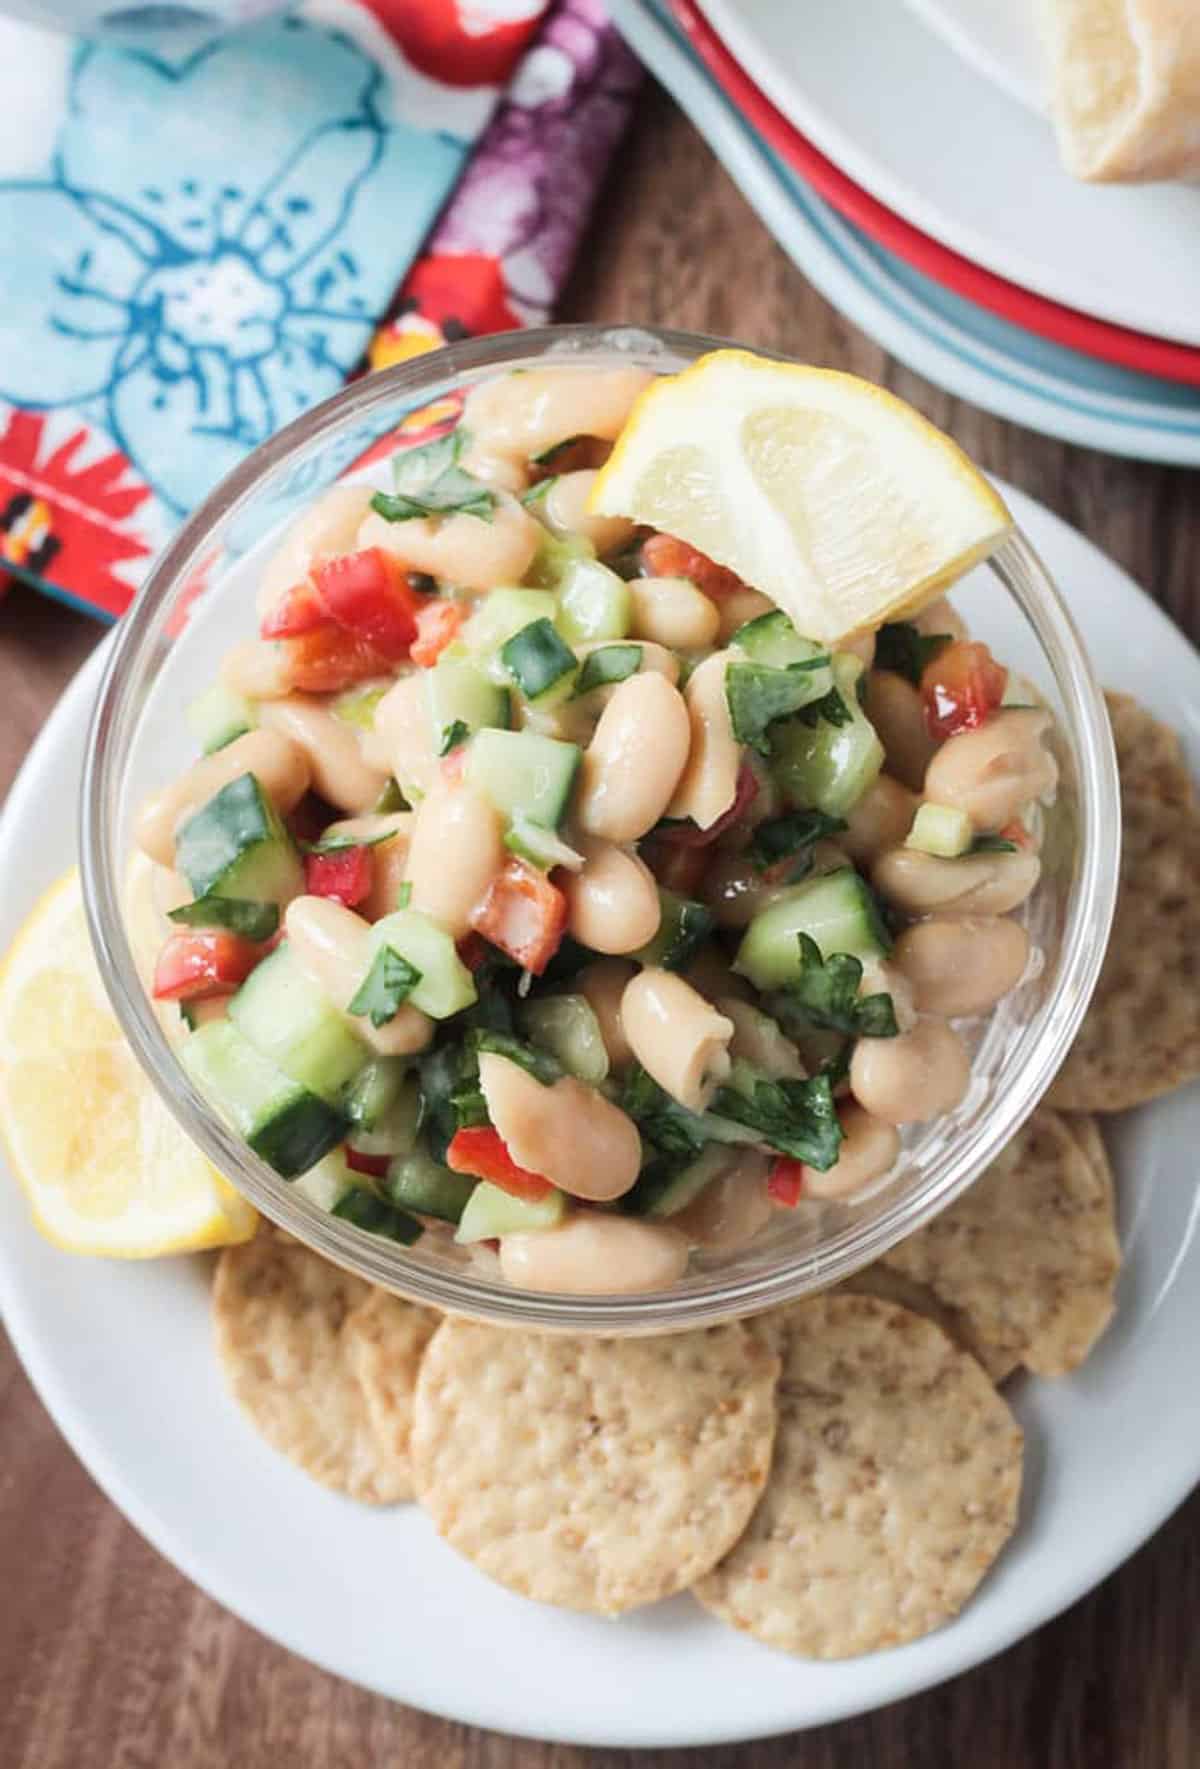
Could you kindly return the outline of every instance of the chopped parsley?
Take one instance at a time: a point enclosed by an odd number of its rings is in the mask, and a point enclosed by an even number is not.
[[[824,960],[815,940],[801,931],[797,936],[803,961],[801,976],[785,990],[790,1008],[811,1026],[841,1033],[851,1037],[894,1037],[898,1032],[892,996],[882,992],[863,997],[858,994],[863,974],[863,965],[859,959],[847,953],[836,953]]]
[[[438,751],[439,756],[445,756],[468,740],[472,734],[469,726],[463,719],[455,719],[451,724],[443,728],[441,745]]]
[[[811,851],[817,842],[844,830],[846,826],[845,820],[814,810],[804,810],[790,813],[761,823],[755,828],[748,852],[754,863],[764,869],[788,859],[794,859],[801,868],[797,876],[803,876],[811,867]]]
[[[422,973],[392,947],[385,945],[378,952],[362,984],[349,1004],[348,1011],[354,1015],[369,1018],[373,1026],[379,1028],[392,1020],[407,997],[421,980]]]
[[[981,834],[974,839],[968,851],[971,855],[983,853],[1016,853],[1020,844],[998,834]]]
[[[394,493],[376,493],[371,500],[372,509],[389,521],[398,522],[438,515],[470,514],[490,523],[497,503],[496,493],[457,464],[470,437],[461,425],[428,443],[393,456]]]
[[[811,672],[828,667],[829,655],[820,656],[782,668],[756,663],[730,663],[725,672],[725,695],[735,739],[767,757],[772,753],[768,727],[776,721],[812,707],[815,686]]]
[[[220,927],[252,941],[263,941],[271,938],[279,927],[279,909],[275,903],[227,898],[208,893],[195,901],[184,904],[169,913],[169,919],[181,925],[200,928]]]
[[[837,1162],[842,1133],[835,1107],[830,1077],[823,1073],[803,1081],[791,1079],[772,1080],[750,1072],[739,1084],[722,1087],[713,1100],[713,1111],[754,1131],[771,1148],[825,1172]]]

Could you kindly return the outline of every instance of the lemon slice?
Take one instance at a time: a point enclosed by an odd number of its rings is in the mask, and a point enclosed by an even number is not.
[[[805,635],[825,644],[920,607],[1001,543],[1013,525],[1005,505],[957,446],[902,401],[855,376],[723,350],[706,355],[681,374],[657,380],[638,400],[592,490],[591,511],[651,525],[690,543],[770,597]]]
[[[57,1245],[69,1251],[132,1258],[170,1254],[247,1240],[256,1230],[257,1214],[188,1140],[158,1098],[127,1045],[104,994],[88,938],[78,876],[73,870],[43,896],[21,929],[0,974],[0,1124],[15,1173],[28,1195],[37,1227]]]

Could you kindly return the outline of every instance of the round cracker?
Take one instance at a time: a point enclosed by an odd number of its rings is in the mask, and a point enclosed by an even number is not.
[[[381,1447],[371,1426],[363,1393],[350,1365],[344,1328],[351,1311],[366,1300],[371,1287],[285,1236],[263,1229],[251,1242],[222,1250],[212,1287],[217,1356],[234,1397],[270,1444],[324,1485],[369,1503],[388,1504],[404,1497],[408,1479],[407,1465]]]
[[[1001,1155],[967,1193],[927,1225],[884,1255],[885,1266],[928,1288],[954,1316],[954,1332],[998,1381],[1020,1364],[1045,1377],[1065,1374],[1083,1362],[1110,1320],[1120,1260],[1111,1172],[1088,1157],[1063,1116],[1040,1107]]]
[[[1002,1348],[991,1346],[972,1330],[970,1321],[961,1311],[948,1306],[927,1286],[905,1272],[878,1261],[837,1286],[839,1290],[872,1296],[899,1304],[936,1324],[957,1344],[977,1358],[995,1384],[1002,1382],[1014,1371],[1020,1361]]]
[[[932,1631],[956,1614],[976,1588],[1013,1530],[1020,1496],[1022,1431],[978,1364],[931,1322],[896,1304],[867,1296],[832,1291],[782,1310],[783,1369],[778,1390],[779,1421],[771,1479],[748,1529],[729,1555],[694,1588],[699,1601],[722,1620],[776,1648],[815,1659],[840,1659],[903,1643]]]
[[[1124,824],[1118,901],[1112,933],[1100,978],[1078,1036],[1047,1096],[1050,1104],[1068,1112],[1114,1112],[1142,1104],[1200,1076],[1200,890],[1200,812],[1151,796],[1126,795],[1123,807]]]
[[[418,1382],[411,1448],[417,1496],[445,1540],[491,1578],[523,1596],[572,1609],[614,1615],[680,1591],[710,1569],[740,1535],[765,1485],[775,1425],[774,1388],[780,1360],[738,1323],[656,1339],[610,1339],[520,1335],[456,1319],[443,1322],[428,1347]]]
[[[409,1455],[414,1396],[421,1360],[441,1316],[377,1289],[347,1315],[342,1336],[349,1368],[361,1389],[370,1425],[382,1454],[396,1467],[395,1498],[414,1498]]]
[[[1109,691],[1105,694],[1123,792],[1130,798],[1152,796],[1168,803],[1191,806],[1195,803],[1195,791],[1178,733],[1155,718],[1130,695]]]

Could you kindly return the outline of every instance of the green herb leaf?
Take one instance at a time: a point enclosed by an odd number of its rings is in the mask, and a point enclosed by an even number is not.
[[[404,1001],[421,979],[422,973],[391,947],[385,945],[378,952],[362,984],[349,1004],[348,1010],[352,1015],[369,1017],[373,1026],[379,1028],[393,1019]]]
[[[542,501],[557,482],[557,475],[552,475],[540,480],[520,494],[520,502],[527,508],[532,508]]]
[[[464,1023],[473,1029],[513,1036],[515,1025],[514,1002],[520,971],[508,958],[498,955],[484,960],[472,974],[478,999],[463,1015]]]
[[[497,1054],[514,1063],[544,1085],[550,1085],[564,1074],[563,1066],[549,1053],[503,1031],[479,1028],[469,1034],[468,1043],[477,1056],[486,1053]]]
[[[805,873],[811,865],[811,849],[817,842],[844,830],[847,826],[844,819],[830,816],[814,809],[789,813],[756,826],[748,851],[753,861],[764,869],[787,859],[793,859],[802,864]]]
[[[490,522],[497,503],[496,493],[457,465],[469,436],[460,426],[427,444],[398,453],[393,459],[394,493],[376,493],[371,500],[372,509],[389,521],[398,522],[435,515],[466,513]]]
[[[768,730],[773,722],[801,711],[813,701],[815,685],[811,673],[828,665],[828,654],[782,668],[752,663],[731,663],[725,671],[725,695],[735,738],[765,756],[772,754]]]
[[[469,725],[461,719],[457,719],[443,729],[441,745],[438,751],[439,756],[445,756],[468,740],[472,734]]]
[[[877,633],[873,667],[896,672],[915,685],[919,685],[922,674],[927,664],[953,641],[950,634],[923,635],[915,625],[909,622],[884,623]]]
[[[858,993],[863,973],[862,961],[849,954],[835,953],[824,960],[815,940],[801,931],[797,936],[803,961],[801,976],[785,991],[791,1008],[810,1025],[852,1036],[891,1037],[898,1034],[891,995],[879,993],[860,999]]]
[[[530,457],[534,464],[544,466],[553,464],[559,457],[587,438],[582,433],[572,435],[551,445],[538,454]]]
[[[614,644],[602,646],[588,654],[582,665],[574,693],[577,698],[599,687],[621,682],[639,670],[643,659],[643,647],[637,644]]]
[[[700,1117],[681,1106],[668,1095],[640,1064],[634,1063],[627,1072],[620,1101],[622,1109],[636,1122],[644,1137],[665,1154],[691,1158],[700,1151],[706,1139]]]
[[[279,910],[277,904],[221,897],[209,893],[190,903],[182,905],[169,913],[169,920],[184,926],[206,928],[216,927],[226,929],[252,941],[263,941],[271,938],[279,927]]]
[[[803,707],[795,714],[796,718],[807,726],[814,727],[821,720],[836,728],[853,722],[854,712],[846,703],[839,689],[835,687],[822,698]]]
[[[968,852],[972,854],[987,853],[1014,853],[1020,850],[1017,843],[997,834],[981,834],[974,839]]]
[[[386,1202],[365,1188],[353,1187],[343,1194],[334,1206],[332,1214],[367,1232],[382,1236],[404,1245],[411,1245],[423,1235],[424,1229],[420,1221],[406,1212]]]
[[[396,893],[396,908],[401,910],[409,907],[412,895],[412,885],[410,881],[403,881],[398,887]]]
[[[751,1128],[773,1149],[825,1172],[837,1161],[842,1135],[834,1104],[832,1084],[827,1073],[804,1080],[774,1080],[754,1075],[750,1087],[725,1086],[717,1093],[711,1109],[719,1115]]]
[[[320,838],[316,842],[299,844],[302,852],[306,854],[317,855],[333,854],[357,847],[371,848],[396,837],[397,832],[393,830],[381,832],[370,836],[343,834]]]

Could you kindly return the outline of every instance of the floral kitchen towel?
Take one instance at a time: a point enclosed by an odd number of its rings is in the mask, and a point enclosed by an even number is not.
[[[125,607],[146,563],[185,513],[249,450],[302,410],[335,390],[360,360],[543,8],[546,0],[376,0],[374,12],[355,0],[310,0],[231,36],[84,45],[11,22],[0,22],[0,430],[0,571],[9,568],[96,610],[116,615]]]

